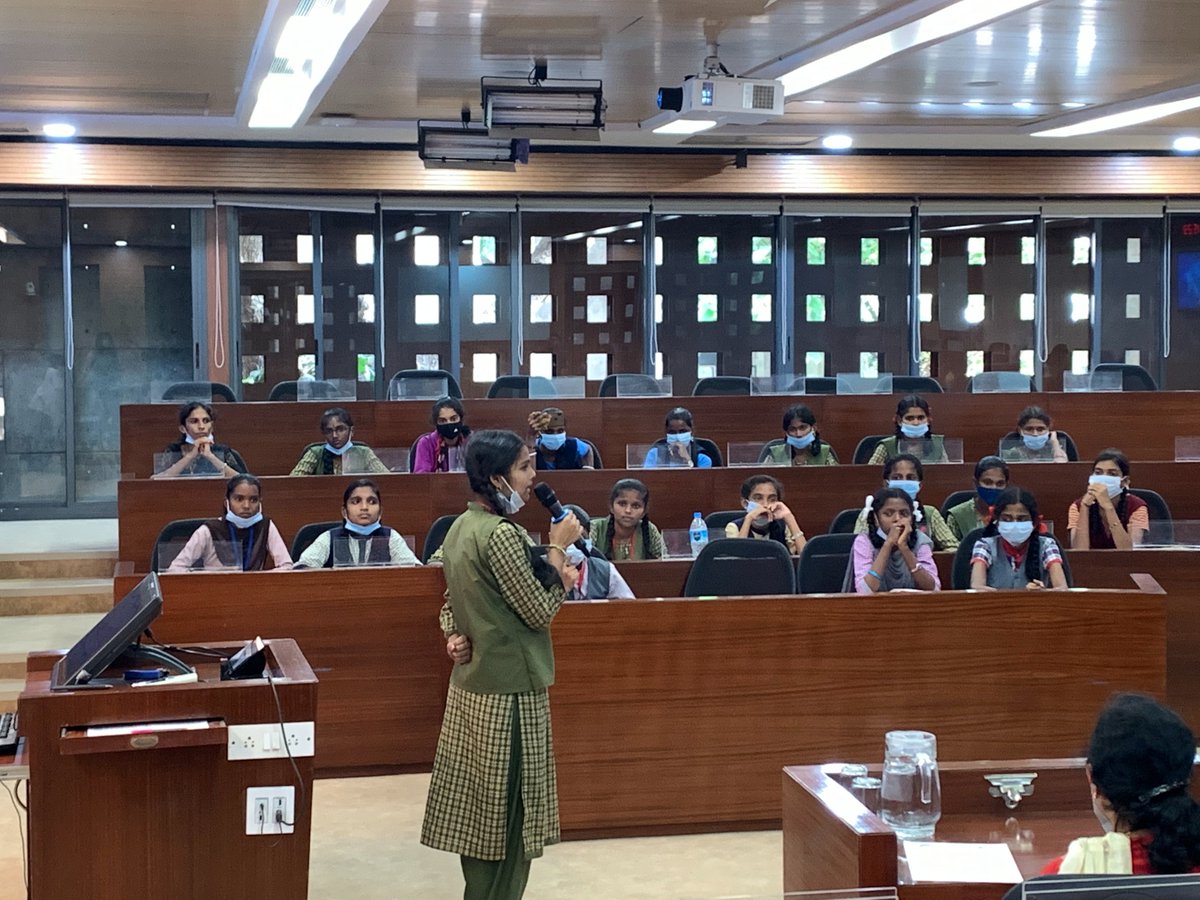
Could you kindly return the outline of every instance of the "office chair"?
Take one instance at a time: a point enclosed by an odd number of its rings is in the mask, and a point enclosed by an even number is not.
[[[304,551],[322,534],[340,526],[343,522],[337,521],[304,524],[296,533],[291,546],[291,555],[293,562],[298,562]]]
[[[405,399],[400,394],[406,382],[434,379],[445,379],[445,391],[427,397],[423,395],[411,399],[424,399],[435,400],[442,396],[448,396],[452,398],[461,399],[463,395],[458,381],[447,371],[440,369],[431,370],[417,369],[404,369],[396,372],[390,379],[387,393],[388,399]]]
[[[1152,490],[1141,488],[1129,488],[1129,493],[1146,502],[1148,515],[1150,520],[1150,527],[1144,539],[1146,543],[1159,544],[1170,544],[1174,542],[1174,535],[1173,518],[1165,499],[1158,493]]]
[[[316,400],[331,400],[344,399],[338,387],[327,381],[316,380],[307,382],[305,390],[309,398]],[[299,392],[299,381],[293,380],[280,382],[273,386],[268,397],[268,401],[297,401]]]
[[[652,376],[639,373],[620,373],[607,375],[599,387],[599,397],[618,397],[618,378],[625,390],[633,390],[639,395],[664,395],[665,393],[656,379]]]
[[[862,512],[862,508],[856,508],[852,509],[844,509],[837,514],[832,521],[827,532],[829,534],[853,534],[855,525]]]
[[[531,387],[536,388],[538,398],[546,398],[555,396],[557,392],[551,380],[538,376],[514,375],[505,375],[497,378],[488,389],[487,398],[511,398],[526,399],[530,397]]]
[[[198,527],[206,522],[208,518],[191,518],[170,521],[161,530],[155,541],[152,551],[150,567],[153,572],[165,571],[171,562]],[[163,562],[160,569],[160,560],[159,547],[164,544],[171,544],[177,548],[171,559]]]
[[[684,597],[717,596],[750,596],[794,594],[796,586],[795,571],[792,559],[786,547],[781,543],[771,540],[718,538],[709,542],[692,564],[683,591]]]
[[[985,528],[978,528],[971,531],[960,543],[953,557],[951,579],[951,589],[958,590],[966,590],[970,588],[971,565],[970,560],[976,543],[984,534]],[[1058,543],[1063,562],[1063,573],[1068,587],[1073,586],[1073,580],[1066,550]],[[1053,535],[1042,535],[1057,542]]]
[[[428,563],[433,554],[442,546],[448,531],[458,516],[458,514],[441,516],[433,522],[426,536],[422,553],[422,563]]]
[[[165,401],[177,401],[181,402],[193,400],[205,401],[209,399],[236,402],[237,398],[231,388],[226,384],[215,382],[177,382],[170,385],[163,393],[161,399]]]
[[[943,387],[935,378],[921,376],[915,376],[895,375],[892,380],[893,388],[893,393],[907,394],[912,393],[922,394],[927,393],[944,393]]]
[[[842,593],[849,562],[852,546],[857,535],[850,533],[832,533],[810,537],[801,552],[797,564],[798,592],[802,594],[825,593]]]
[[[967,393],[993,393],[997,392],[1014,393],[1031,392],[1033,388],[1033,379],[1019,372],[1005,371],[995,371],[982,373],[970,377],[967,382]]]
[[[894,435],[888,434],[877,434],[875,435],[869,435],[861,439],[855,449],[853,457],[852,464],[857,465],[864,465],[868,463],[878,444],[883,440]]]
[[[700,379],[694,386],[692,396],[699,396],[751,395],[751,381],[750,377],[734,376],[713,376]]]
[[[1122,391],[1158,391],[1158,386],[1152,375],[1145,369],[1138,365],[1119,363],[1100,363],[1093,368],[1092,373],[1116,372],[1122,374]]]

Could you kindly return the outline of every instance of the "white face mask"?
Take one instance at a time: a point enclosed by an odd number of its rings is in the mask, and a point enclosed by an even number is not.
[[[583,562],[585,558],[584,552],[574,545],[570,545],[566,549],[565,557],[568,564],[574,567],[580,566]]]
[[[200,442],[216,443],[211,433],[198,439]],[[199,442],[194,438],[189,434],[185,434],[184,439],[185,443],[193,445]]]
[[[752,526],[764,531],[769,526],[770,520],[769,515],[764,512],[759,512],[764,508],[760,504],[752,500],[745,500],[745,508],[749,516],[751,516]]]
[[[1092,806],[1094,814],[1105,834],[1110,833],[1114,830],[1114,823],[1108,812],[1104,809],[1098,796],[1094,796],[1092,800]]]
[[[338,456],[342,456],[353,447],[353,441],[348,440],[342,447],[338,448],[327,442],[324,445],[324,449],[333,454]]]
[[[1122,477],[1110,475],[1098,475],[1094,474],[1089,477],[1089,484],[1094,483],[1103,485],[1106,489],[1110,498],[1116,498],[1123,490]]]
[[[516,514],[524,505],[524,500],[512,487],[508,482],[506,478],[502,478],[505,487],[509,493],[506,496],[497,490],[497,499],[500,512],[506,515]]]
[[[249,517],[243,517],[233,513],[227,503],[227,512],[224,518],[236,527],[244,529],[251,527],[262,521],[263,517],[261,510]]]

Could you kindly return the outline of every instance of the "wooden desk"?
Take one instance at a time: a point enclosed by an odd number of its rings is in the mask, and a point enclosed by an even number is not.
[[[1163,693],[1165,685],[1164,597],[1125,590],[1046,595],[1025,592],[861,597],[850,595],[568,604],[553,623],[558,678],[551,692],[563,829],[572,837],[777,826],[780,816],[778,774],[784,764],[875,758],[884,731],[905,723],[937,732],[943,760],[1075,753],[1101,704],[1115,689]],[[283,631],[294,635],[322,681],[315,762],[319,773],[427,767],[432,763],[449,669],[436,619],[443,589],[438,569],[368,569],[355,572],[351,583],[341,571],[164,576],[164,614],[154,627],[159,640],[182,643],[205,633],[240,638]],[[115,588],[122,596],[135,579],[119,577]]]
[[[539,473],[539,478],[555,488],[561,501],[577,503],[596,516],[607,514],[611,486],[620,477],[638,477],[651,489],[650,518],[661,528],[686,529],[696,509],[707,512],[738,507],[741,484],[755,469],[722,469],[698,470],[612,470]],[[171,519],[214,517],[224,510],[224,479],[180,479],[157,481],[139,479],[118,481],[119,559],[133,563],[138,571],[147,571],[154,542],[162,527]],[[882,485],[876,468],[840,466],[827,468],[789,468],[769,470],[785,485],[785,497],[807,534],[823,533],[840,510],[862,505],[864,496]],[[461,512],[470,496],[465,476],[459,472],[430,475],[392,475],[376,477],[382,493],[385,523],[405,534],[416,534],[418,553],[430,524],[439,516]],[[264,477],[263,506],[288,542],[303,524],[340,518],[342,493],[350,477]],[[1013,482],[1034,491],[1044,516],[1054,521],[1064,537],[1068,506],[1085,488],[1091,464],[1024,464],[1013,467]],[[1138,463],[1133,472],[1134,484],[1158,491],[1166,498],[1176,519],[1200,519],[1200,493],[1192,488],[1200,476],[1200,463]],[[972,487],[973,464],[927,466],[921,496],[937,506],[953,491]],[[548,520],[545,510],[532,499],[515,519],[531,531],[545,533]]]
[[[661,437],[665,413],[680,404],[694,413],[697,435],[716,441],[723,455],[728,442],[766,441],[781,436],[782,411],[796,403],[806,403],[816,414],[823,439],[830,443],[844,463],[849,463],[858,440],[869,434],[890,433],[899,395],[866,396],[734,396],[536,400],[466,400],[467,418],[472,428],[510,428],[524,435],[529,411],[553,404],[564,409],[570,432],[596,443],[608,468],[624,467],[627,444],[649,443]],[[1052,414],[1056,426],[1071,434],[1084,461],[1115,443],[1112,430],[1114,404],[1136,411],[1137,419],[1153,426],[1137,429],[1136,446],[1124,445],[1136,461],[1174,460],[1174,436],[1200,435],[1200,403],[1195,392],[1147,392],[1128,398],[1106,394],[959,394],[929,395],[936,431],[964,441],[964,459],[972,462],[996,450],[999,439],[1013,429],[1023,407],[1037,404]],[[281,475],[289,473],[306,444],[319,440],[319,415],[326,407],[342,405],[353,414],[357,439],[375,447],[407,447],[430,429],[430,402],[424,401],[356,402],[293,402],[218,404],[215,432],[222,442],[236,447],[256,474]],[[176,404],[126,404],[121,407],[121,471],[143,478],[152,475],[153,454],[178,438]]]

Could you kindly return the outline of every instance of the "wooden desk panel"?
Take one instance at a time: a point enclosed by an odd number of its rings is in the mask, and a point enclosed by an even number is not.
[[[624,467],[626,444],[647,443],[661,437],[664,415],[677,404],[687,407],[695,415],[697,435],[714,440],[724,454],[728,442],[766,441],[781,436],[782,411],[794,403],[805,403],[815,411],[823,439],[832,445],[844,463],[849,463],[858,440],[869,434],[890,433],[898,395],[867,396],[788,396],[564,399],[559,401],[502,399],[465,401],[472,428],[509,428],[524,434],[529,411],[557,404],[567,413],[569,432],[596,442],[608,468]],[[999,439],[1014,428],[1019,411],[1028,405],[1040,405],[1054,417],[1055,424],[1072,435],[1084,460],[1115,443],[1138,461],[1174,460],[1174,436],[1200,435],[1200,400],[1195,392],[1153,392],[1124,397],[1107,394],[929,394],[936,431],[964,441],[964,459],[971,461],[996,450]],[[218,404],[216,433],[223,442],[236,447],[256,474],[288,474],[304,446],[319,439],[319,414],[329,406],[343,405],[354,417],[357,438],[374,447],[406,447],[432,428],[428,401],[338,402]],[[121,407],[121,471],[143,478],[152,475],[153,455],[177,437],[176,407],[172,404],[128,404]],[[1155,426],[1137,430],[1136,445],[1112,438],[1113,408],[1136,410],[1138,420]]]
[[[606,515],[611,487],[618,477],[637,477],[651,489],[650,518],[661,528],[687,528],[696,509],[707,512],[738,507],[741,484],[755,469],[674,470],[673,469],[539,472],[539,478],[554,487],[561,501],[578,503],[594,515]],[[153,545],[162,526],[171,519],[210,517],[223,512],[224,482],[216,479],[135,480],[118,482],[119,559],[133,563],[138,571],[147,571]],[[807,534],[822,534],[841,509],[862,506],[863,498],[882,484],[875,468],[840,466],[820,469],[790,468],[769,470],[785,485],[785,497]],[[376,477],[383,495],[384,522],[403,533],[417,535],[418,553],[430,524],[439,516],[461,512],[470,496],[465,476],[459,472],[430,475],[392,475]],[[264,477],[263,504],[288,543],[303,524],[340,518],[342,492],[350,477]],[[1043,514],[1056,523],[1059,533],[1065,536],[1067,508],[1086,486],[1090,464],[1025,464],[1013,467],[1013,481],[1035,492]],[[1200,463],[1139,463],[1132,472],[1135,485],[1156,490],[1165,497],[1176,519],[1200,519],[1200,494],[1193,487],[1200,474]],[[921,496],[937,506],[954,490],[967,489],[972,485],[973,464],[927,466]],[[544,509],[533,499],[515,519],[529,530],[544,533],[548,523]]]

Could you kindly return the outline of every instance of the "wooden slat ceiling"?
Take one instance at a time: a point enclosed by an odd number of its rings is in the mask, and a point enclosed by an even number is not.
[[[927,0],[611,0],[605,3],[558,0],[392,0],[349,59],[307,123],[288,131],[249,131],[234,118],[238,95],[268,3],[264,0],[211,0],[203,4],[141,0],[5,0],[0,5],[0,135],[37,131],[50,117],[77,120],[82,136],[372,142],[412,142],[417,118],[456,118],[464,102],[478,110],[481,75],[524,76],[536,56],[548,59],[551,76],[603,78],[609,106],[606,145],[653,146],[658,139],[636,131],[636,123],[655,114],[655,91],[699,70],[709,41],[719,41],[721,58],[730,69],[743,73],[824,42],[877,16]],[[836,129],[854,132],[857,147],[951,149],[1167,149],[1174,135],[1200,131],[1200,110],[1096,137],[1051,143],[1027,136],[1032,124],[1069,113],[1063,104],[1101,106],[1200,81],[1193,49],[1200,44],[1200,0],[1047,0],[979,29],[908,51],[791,99],[784,118],[762,126],[720,128],[688,140],[697,146],[800,147]],[[355,117],[350,127],[334,127],[338,116]]]

